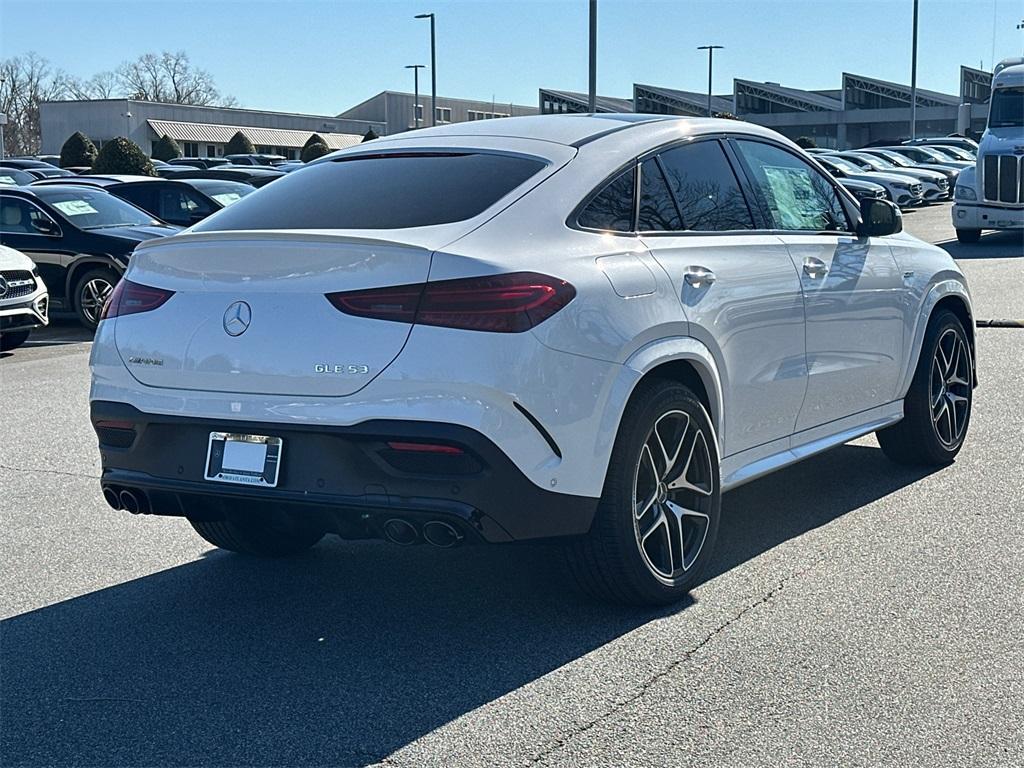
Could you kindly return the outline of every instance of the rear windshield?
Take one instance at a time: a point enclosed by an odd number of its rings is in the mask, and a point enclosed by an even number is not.
[[[545,164],[539,160],[503,155],[476,153],[431,154],[370,155],[319,163],[280,179],[208,218],[194,227],[192,231],[214,231],[260,229],[394,229],[436,225],[466,220],[480,213],[542,169]]]

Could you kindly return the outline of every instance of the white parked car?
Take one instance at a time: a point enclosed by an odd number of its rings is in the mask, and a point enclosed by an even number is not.
[[[956,172],[942,169],[951,175],[947,177],[946,173],[921,167],[916,167],[896,153],[891,153],[896,158],[883,156],[865,151],[845,151],[835,155],[867,171],[899,175],[913,179],[920,183],[924,197],[928,203],[951,198],[953,185]],[[904,165],[897,165],[902,161]]]
[[[168,240],[140,244],[99,325],[92,353],[91,418],[100,443],[103,495],[115,509],[186,517],[204,539],[224,549],[267,555],[298,553],[330,534],[442,546],[566,536],[570,565],[585,588],[613,600],[651,604],[677,600],[701,578],[718,531],[722,492],[871,431],[896,461],[934,465],[951,462],[965,440],[972,406],[974,342],[971,302],[963,275],[947,253],[901,232],[900,210],[884,199],[856,201],[791,142],[766,128],[729,120],[610,114],[538,116],[444,126],[387,137],[323,157]]]
[[[0,245],[0,351],[12,350],[25,342],[34,328],[48,324],[48,295],[46,287],[38,275],[35,265],[26,255],[12,248]]]
[[[818,154],[814,158],[831,174],[839,179],[851,179],[872,182],[883,186],[887,192],[888,198],[902,208],[919,205],[924,202],[923,186],[920,180],[900,174],[880,172],[862,169],[849,160],[837,155]]]

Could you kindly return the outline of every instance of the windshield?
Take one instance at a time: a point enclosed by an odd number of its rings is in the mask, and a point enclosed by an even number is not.
[[[831,156],[826,159],[827,161],[836,167],[847,173],[859,173],[862,169],[858,167],[853,163],[843,158]]]
[[[883,157],[893,165],[897,167],[908,168],[913,167],[914,163],[900,153],[887,150],[880,150],[877,154]]]
[[[247,184],[237,182],[208,179],[197,179],[190,182],[192,186],[214,200],[223,207],[233,204],[245,196],[255,191],[255,188]]]
[[[37,196],[55,209],[77,227],[84,230],[129,226],[150,226],[163,224],[143,211],[115,196],[101,190],[35,187]]]
[[[971,154],[960,148],[948,145],[931,145],[932,149],[949,158],[955,160],[972,161],[975,159]]]
[[[896,166],[884,159],[866,153],[862,154],[858,153],[854,162],[861,162],[872,170],[879,171],[885,171],[890,170]]]
[[[1013,127],[1019,127],[1024,126],[1024,86],[995,89],[992,95],[989,121],[988,128]]]
[[[5,167],[0,167],[0,185],[27,185],[34,181],[34,177],[30,174],[13,168]]]

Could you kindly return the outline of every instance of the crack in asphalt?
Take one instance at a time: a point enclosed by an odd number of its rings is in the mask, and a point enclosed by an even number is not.
[[[667,667],[641,683],[638,690],[628,697],[613,704],[610,709],[559,738],[529,760],[528,765],[538,765],[552,755],[567,745],[571,740],[613,717],[629,705],[642,699],[648,691],[672,673],[707,645],[716,637],[758,607],[769,602],[792,581],[811,571],[825,561],[826,557],[821,557],[809,566],[794,572],[780,581],[759,599],[745,606],[734,615],[714,629],[695,646],[687,650]]]
[[[81,473],[47,469],[33,468],[16,467],[0,463],[0,470],[6,470],[25,473],[38,473],[49,474],[90,479],[100,479],[100,475],[94,475]]]

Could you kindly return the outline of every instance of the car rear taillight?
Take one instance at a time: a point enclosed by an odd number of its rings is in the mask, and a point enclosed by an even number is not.
[[[126,279],[121,279],[115,287],[104,306],[100,316],[100,320],[150,311],[158,308],[174,295],[174,291],[138,284]]]
[[[347,314],[363,317],[469,330],[511,333],[527,331],[553,315],[575,298],[575,288],[568,282],[539,273],[522,272],[485,277],[456,279],[401,286],[326,294],[328,300],[338,309]]]

